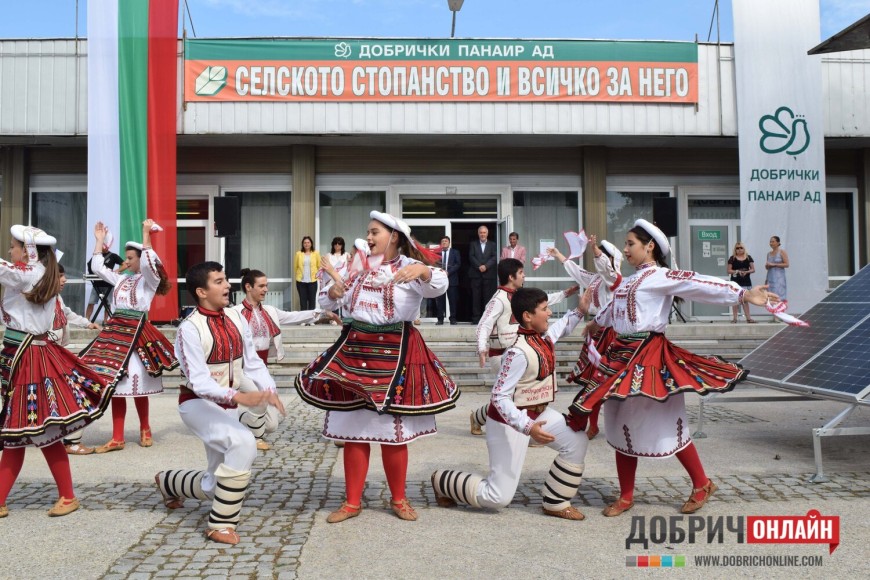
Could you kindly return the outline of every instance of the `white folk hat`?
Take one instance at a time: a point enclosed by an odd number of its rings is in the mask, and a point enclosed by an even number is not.
[[[36,227],[20,225],[13,225],[10,229],[11,235],[17,240],[26,245],[31,244],[39,246],[54,246],[57,242],[56,238],[48,234],[44,231]]]
[[[386,225],[392,229],[397,230],[404,234],[409,241],[411,238],[411,228],[407,223],[389,214],[376,211],[370,211],[370,218],[378,221]]]
[[[128,241],[125,245],[125,249],[133,249],[137,250],[141,252],[144,248],[143,244],[136,242],[132,241]]]
[[[667,256],[670,251],[670,246],[667,238],[661,229],[644,219],[639,219],[635,221],[634,226],[643,228],[655,241],[662,253],[662,256]]]

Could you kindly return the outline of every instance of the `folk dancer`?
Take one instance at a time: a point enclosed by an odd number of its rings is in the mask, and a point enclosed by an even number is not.
[[[493,387],[486,425],[486,437],[490,463],[490,474],[485,479],[476,475],[450,470],[436,470],[431,479],[438,505],[448,508],[460,503],[482,508],[499,508],[507,506],[513,497],[519,482],[530,438],[555,450],[559,453],[550,467],[542,492],[544,514],[570,520],[582,520],[585,516],[570,504],[581,482],[588,442],[586,435],[575,431],[568,426],[563,415],[547,406],[554,401],[557,389],[555,374],[555,342],[572,332],[584,315],[578,309],[572,310],[550,327],[548,320],[551,314],[546,293],[536,288],[519,288],[514,293],[510,305],[514,317],[521,321],[515,342],[504,355],[500,371]]]
[[[409,442],[437,432],[435,414],[452,409],[461,392],[413,325],[423,299],[437,297],[446,291],[448,280],[443,270],[426,265],[424,256],[411,242],[409,225],[391,215],[372,211],[366,240],[371,254],[366,261],[368,269],[351,271],[341,283],[326,283],[320,294],[320,305],[328,311],[344,305],[352,318],[335,344],[315,359],[297,378],[296,387],[303,400],[327,411],[322,432],[325,438],[345,442],[344,457],[347,496],[340,508],[329,515],[327,522],[336,523],[359,515],[372,442],[380,444],[388,484],[392,494],[391,507],[399,519],[414,521],[418,515],[408,501],[405,488]]]
[[[122,450],[125,446],[124,425],[128,398],[133,397],[140,423],[140,447],[151,447],[153,441],[149,420],[148,397],[163,393],[161,374],[177,368],[178,362],[173,353],[173,346],[148,319],[147,314],[154,296],[167,294],[171,286],[160,259],[151,247],[153,220],[147,219],[142,224],[143,243],[128,241],[125,247],[125,267],[132,275],[121,275],[104,267],[101,251],[108,228],[101,222],[97,222],[94,231],[96,242],[92,263],[93,270],[97,276],[114,286],[113,295],[115,310],[99,334],[80,354],[83,360],[115,387],[112,403],[113,434],[111,440],[96,449],[96,454]]]
[[[0,284],[4,289],[0,312],[6,327],[0,359],[0,439],[0,518],[8,516],[6,501],[23,465],[26,446],[36,446],[42,451],[57,486],[59,498],[49,512],[49,516],[65,516],[81,507],[74,492],[68,457],[61,440],[63,436],[78,430],[102,416],[109,403],[111,391],[102,378],[72,353],[49,339],[56,311],[56,299],[59,289],[59,271],[53,247],[57,239],[38,228],[16,225],[11,228],[10,262],[0,259]]]
[[[586,293],[590,294],[589,314],[596,315],[611,301],[613,292],[623,280],[620,271],[622,260],[622,254],[614,245],[606,240],[602,240],[600,247],[597,243],[596,235],[590,235],[588,248],[592,248],[594,256],[593,262],[596,271],[589,282],[590,274],[576,263],[568,259],[556,249],[552,253],[563,265],[572,278],[586,288]],[[590,372],[594,367],[589,364],[590,348],[599,353],[604,351],[616,335],[612,328],[604,327],[594,336],[588,336],[581,349],[578,359],[566,380],[576,384],[583,384],[580,369]],[[599,432],[598,421],[601,405],[597,405],[589,416],[586,432],[589,439],[593,439]]]
[[[205,262],[192,266],[186,274],[188,289],[198,306],[178,327],[175,350],[187,383],[180,387],[178,410],[183,422],[204,443],[207,461],[207,470],[170,470],[160,472],[154,477],[167,509],[177,509],[183,506],[184,499],[213,500],[205,536],[218,543],[237,544],[240,539],[237,531],[242,505],[251,477],[251,469],[257,453],[255,438],[249,429],[239,421],[237,407],[243,405],[256,411],[268,406],[274,407],[283,415],[284,408],[276,393],[274,380],[254,348],[250,327],[237,310],[228,307],[230,286],[221,265],[215,262]]]
[[[731,305],[749,302],[759,305],[779,298],[761,285],[746,291],[734,283],[692,272],[668,269],[664,261],[671,248],[662,230],[640,218],[626,236],[624,256],[637,270],[615,290],[612,301],[586,327],[593,337],[602,327],[612,327],[617,335],[604,352],[598,368],[589,373],[581,368],[581,376],[589,376],[583,394],[571,405],[569,423],[580,423],[602,400],[607,442],[615,449],[617,471],[620,484],[620,498],[602,511],[608,517],[619,515],[632,507],[636,467],[638,457],[669,457],[675,454],[692,479],[693,490],[681,509],[682,513],[694,513],[707,502],[718,487],[707,476],[688,430],[684,392],[708,393],[729,391],[748,374],[741,366],[714,356],[696,355],[671,343],[664,335],[675,296],[710,304]]]
[[[519,326],[517,319],[513,316],[510,305],[514,292],[524,286],[525,276],[523,263],[519,259],[505,258],[498,263],[499,286],[487,305],[476,330],[477,346],[480,367],[484,369],[488,361],[494,374],[499,372],[503,353],[514,344]],[[470,413],[470,431],[472,435],[483,435],[482,428],[485,424],[489,409],[489,402]],[[575,286],[563,291],[547,294],[548,306],[559,303],[568,297],[578,292],[579,288]]]
[[[285,356],[280,325],[299,325],[312,324],[323,317],[340,323],[340,318],[335,314],[322,311],[320,309],[289,312],[264,303],[268,288],[268,280],[265,274],[259,270],[244,268],[240,273],[242,288],[246,296],[242,303],[234,307],[245,319],[250,328],[256,353],[266,365],[271,354],[280,362]],[[240,414],[240,420],[250,428],[255,437],[258,450],[269,450],[271,446],[264,439],[266,433],[274,432],[278,425],[280,417],[274,407],[267,407],[263,415],[259,414],[248,408],[243,409]]]

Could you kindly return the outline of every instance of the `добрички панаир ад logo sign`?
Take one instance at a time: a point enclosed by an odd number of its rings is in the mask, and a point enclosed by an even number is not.
[[[783,106],[778,108],[774,114],[762,116],[759,121],[759,127],[761,134],[759,145],[762,151],[768,154],[776,154],[785,152],[787,155],[796,156],[802,153],[810,146],[810,135],[806,119],[801,115],[796,115],[789,107]]]

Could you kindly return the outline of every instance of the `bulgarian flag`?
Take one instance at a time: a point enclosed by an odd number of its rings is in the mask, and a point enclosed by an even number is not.
[[[88,184],[87,215],[89,247],[93,244],[93,227],[97,221],[105,222],[118,242],[110,250],[123,256],[126,241],[142,242],[142,220],[152,218],[164,229],[152,236],[152,245],[160,257],[174,287],[177,275],[176,192],[176,153],[178,17],[178,0],[88,0]],[[153,320],[169,321],[179,316],[177,288],[173,288],[168,295],[156,297],[149,313]]]

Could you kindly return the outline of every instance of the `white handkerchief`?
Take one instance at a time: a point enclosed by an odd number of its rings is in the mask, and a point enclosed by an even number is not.
[[[580,232],[565,232],[564,236],[568,244],[570,253],[567,259],[574,259],[582,256],[588,243],[588,238],[582,228]]]
[[[595,341],[590,339],[588,345],[588,358],[591,364],[597,369],[599,366],[602,358],[595,345]]]

